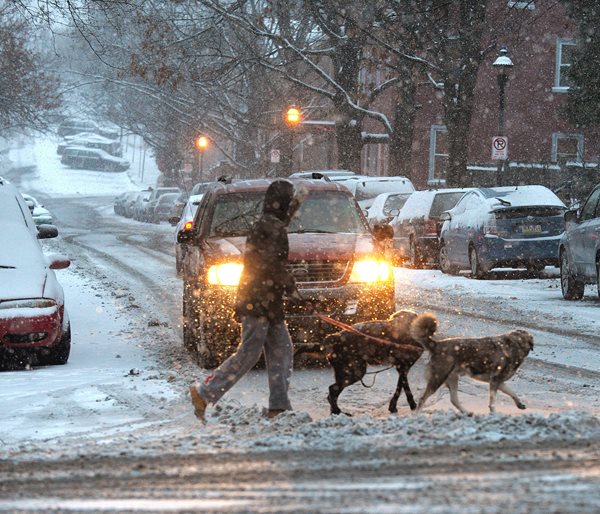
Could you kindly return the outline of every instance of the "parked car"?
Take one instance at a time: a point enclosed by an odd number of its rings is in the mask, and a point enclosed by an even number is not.
[[[118,140],[114,140],[92,133],[82,133],[65,137],[64,140],[57,145],[57,154],[62,155],[67,147],[78,146],[76,147],[95,148],[103,150],[113,156],[122,157],[122,150],[120,142]]]
[[[166,219],[166,220],[170,220],[170,219],[175,217],[180,218],[182,215],[189,196],[186,191],[181,191],[177,198],[173,204],[171,210]]]
[[[123,192],[116,196],[114,199],[113,209],[115,214],[123,216],[125,212],[125,204],[130,193],[128,192]]]
[[[433,190],[417,191],[411,194],[399,212],[390,223],[394,230],[393,244],[394,258],[395,263],[407,263],[414,268],[420,268],[428,264],[438,265],[439,243],[439,236],[442,224],[439,218],[441,213],[454,207],[468,189],[439,189]]]
[[[200,203],[204,195],[202,194],[198,194],[189,196],[181,216],[172,216],[169,220],[170,223],[175,226],[175,243],[176,265],[176,273],[181,275],[183,264],[183,260],[187,248],[187,244],[184,237],[180,237],[180,232],[188,232],[192,230],[194,217]]]
[[[462,269],[470,269],[472,277],[483,278],[494,267],[524,267],[533,272],[539,272],[547,265],[558,266],[559,243],[565,228],[564,212],[566,208],[561,200],[545,186],[531,185],[475,189],[465,194],[454,208],[441,214],[440,219],[444,221],[440,236],[439,262],[443,273],[454,273]]]
[[[98,133],[98,125],[93,121],[84,119],[74,118],[68,118],[61,123],[60,123],[58,127],[57,132],[59,136],[67,136],[84,132]]]
[[[399,176],[391,177],[375,177],[358,175],[347,177],[332,177],[331,180],[343,185],[349,189],[362,209],[368,210],[377,196],[382,193],[391,192],[409,194],[415,191],[414,185],[408,178]]]
[[[379,195],[375,198],[368,210],[367,217],[369,223],[372,227],[376,223],[389,223],[398,213],[412,193],[401,193],[387,192]]]
[[[38,201],[36,198],[28,194],[22,193],[23,199],[24,197],[26,203],[29,208],[33,218],[36,225],[48,224],[52,224],[53,220],[51,213],[42,205]]]
[[[147,221],[146,211],[148,199],[149,199],[153,189],[148,189],[140,191],[135,195],[131,204],[130,213],[131,213],[130,217],[138,221]]]
[[[63,289],[57,281],[53,270],[66,268],[71,263],[65,257],[55,254],[44,254],[37,239],[55,237],[59,232],[50,225],[36,225],[23,198],[12,184],[0,178],[0,265],[0,349],[3,358],[11,360],[28,360],[33,356],[42,364],[66,364],[70,353],[71,339],[69,318],[65,309]]]
[[[127,192],[123,202],[123,216],[129,218],[133,218],[134,214],[134,210],[135,202],[141,192],[137,191]]]
[[[139,217],[137,219],[148,222],[155,222],[154,215],[154,209],[157,204],[160,197],[165,194],[174,193],[181,194],[181,190],[177,187],[157,187],[159,188],[152,189],[149,196],[143,199],[143,203],[138,213]]]
[[[202,194],[206,192],[206,190],[215,182],[200,182],[195,184],[189,194],[190,197],[196,195]]]
[[[583,297],[586,284],[596,284],[599,297],[600,295],[600,183],[593,190],[581,208],[565,212],[566,229],[560,241],[559,251],[562,296],[568,300],[577,300]]]
[[[169,193],[163,195],[159,197],[154,208],[151,221],[158,223],[162,221],[167,221],[170,219],[173,208],[181,193]]]
[[[349,191],[335,182],[320,180],[303,180],[310,194],[289,226],[289,267],[304,297],[319,305],[320,311],[346,323],[388,318],[395,309],[393,269],[379,251],[382,241],[376,241],[363,214]],[[234,305],[236,290],[243,267],[242,261],[246,236],[251,225],[260,216],[265,192],[272,179],[242,180],[231,184],[217,183],[207,191],[196,213],[191,231],[179,233],[178,242],[188,244],[183,263],[184,290],[183,294],[184,344],[188,349],[197,350],[201,364],[206,367],[214,367],[235,350],[239,342],[239,326],[234,317]],[[323,324],[300,308],[287,305],[286,314],[292,339],[296,344],[311,340],[321,341],[324,334],[338,329]]]
[[[69,146],[64,149],[61,159],[61,163],[74,168],[92,170],[120,172],[125,171],[129,168],[130,164],[126,159],[113,156],[101,149],[73,146]]]

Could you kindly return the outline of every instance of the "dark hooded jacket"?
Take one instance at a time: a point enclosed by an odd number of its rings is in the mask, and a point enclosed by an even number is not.
[[[247,237],[244,258],[244,269],[238,290],[236,304],[236,315],[240,318],[246,316],[267,317],[271,323],[284,321],[283,296],[299,297],[294,279],[287,268],[289,248],[288,237],[286,229],[297,207],[293,201],[294,195],[294,185],[287,180],[277,180],[272,182],[266,191],[262,216],[252,225]]]

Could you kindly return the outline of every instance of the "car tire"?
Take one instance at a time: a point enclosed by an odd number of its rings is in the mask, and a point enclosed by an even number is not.
[[[415,269],[419,269],[423,267],[423,262],[421,253],[415,239],[411,236],[409,243],[409,266]]]
[[[42,359],[42,363],[48,365],[63,365],[67,363],[70,355],[71,343],[71,329],[69,324],[67,329],[57,344],[47,350],[48,354],[43,354]]]
[[[450,262],[446,246],[444,243],[440,243],[439,256],[438,258],[439,262],[439,266],[441,271],[446,274],[455,275],[458,273],[458,267],[454,265]]]
[[[472,277],[479,279],[482,279],[486,277],[489,271],[489,268],[482,264],[477,251],[474,246],[469,246],[469,261],[471,272]]]
[[[571,273],[566,250],[561,250],[560,255],[560,279],[563,298],[567,300],[579,300],[583,298],[584,294],[585,284],[581,281],[577,280]]]

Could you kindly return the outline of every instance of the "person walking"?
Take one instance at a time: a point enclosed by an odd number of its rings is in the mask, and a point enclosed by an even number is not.
[[[201,383],[193,383],[189,389],[195,415],[201,422],[205,423],[205,412],[208,404],[214,404],[246,374],[258,361],[264,351],[269,389],[269,401],[267,416],[271,418],[292,408],[288,395],[289,384],[293,365],[293,347],[285,320],[283,302],[285,297],[311,310],[311,304],[303,300],[296,286],[295,280],[287,268],[289,248],[287,226],[308,193],[306,189],[285,179],[277,179],[270,184],[265,195],[262,215],[252,226],[247,237],[243,261],[244,267],[237,294],[235,310],[236,316],[242,322],[242,340],[236,352],[226,360]]]

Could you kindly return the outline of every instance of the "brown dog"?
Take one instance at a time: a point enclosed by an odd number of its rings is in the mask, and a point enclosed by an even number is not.
[[[489,383],[489,410],[494,413],[497,389],[511,397],[519,409],[526,408],[515,393],[503,383],[513,376],[533,347],[533,336],[525,330],[517,330],[501,335],[478,338],[452,338],[436,341],[432,338],[437,329],[437,320],[433,314],[427,313],[417,317],[411,325],[411,335],[417,341],[430,353],[430,360],[426,371],[427,385],[422,397],[418,402],[417,411],[421,409],[427,399],[445,383],[449,390],[452,404],[463,413],[469,413],[458,400],[458,380],[461,375],[467,375],[477,380]]]
[[[396,367],[399,375],[396,390],[389,404],[389,411],[393,413],[397,412],[397,404],[401,391],[404,390],[411,410],[415,409],[416,405],[408,383],[408,372],[423,352],[423,348],[413,340],[410,334],[411,323],[418,317],[414,311],[402,310],[395,313],[387,320],[380,320],[353,324],[352,328],[366,334],[390,341],[392,344],[385,344],[348,330],[344,330],[328,335],[324,340],[324,344],[317,349],[327,352],[326,356],[334,371],[335,383],[329,387],[328,399],[332,414],[342,414],[337,401],[339,396],[346,387],[361,380],[366,373],[368,365],[388,365]],[[311,351],[311,347],[298,348],[297,353]],[[392,343],[398,343],[397,347]]]

